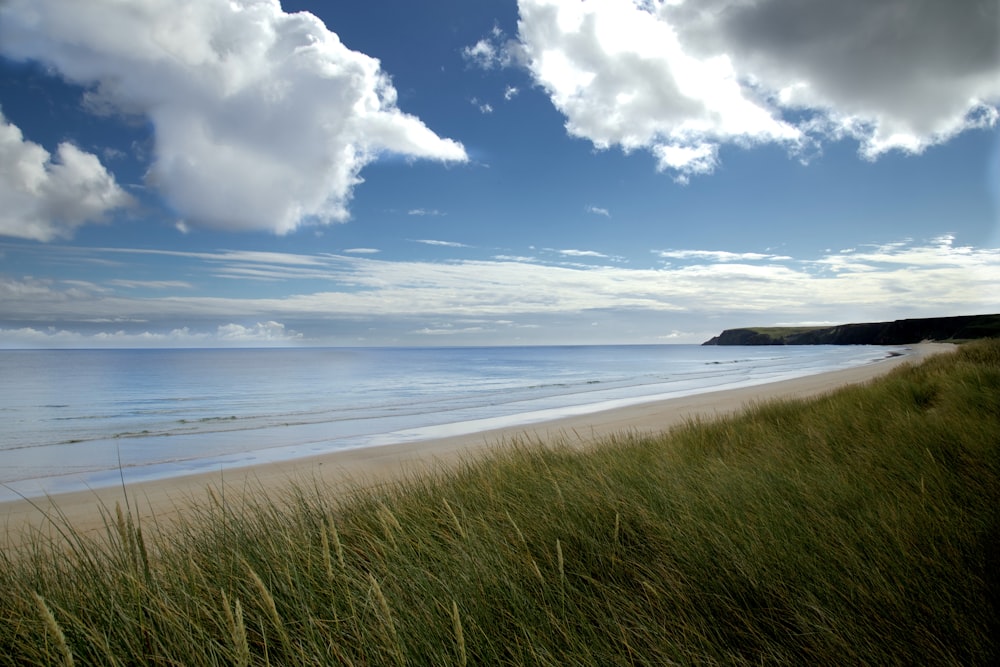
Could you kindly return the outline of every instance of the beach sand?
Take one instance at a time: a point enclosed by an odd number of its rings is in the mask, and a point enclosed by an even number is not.
[[[22,542],[25,536],[35,531],[54,536],[68,523],[81,534],[100,534],[105,530],[102,509],[113,516],[115,505],[128,506],[141,521],[148,522],[155,516],[158,525],[165,526],[194,502],[205,502],[209,488],[225,488],[226,497],[236,502],[242,493],[277,490],[292,483],[323,486],[333,493],[344,493],[446,468],[513,439],[535,443],[554,442],[583,445],[611,435],[625,433],[659,433],[693,418],[708,419],[737,412],[753,402],[816,396],[846,385],[866,382],[904,363],[916,362],[930,355],[955,349],[951,344],[926,343],[909,346],[908,353],[858,367],[755,386],[664,400],[527,425],[409,443],[332,452],[323,455],[226,470],[64,494],[36,499],[0,503],[0,539],[7,548]],[[53,524],[46,516],[60,517]]]

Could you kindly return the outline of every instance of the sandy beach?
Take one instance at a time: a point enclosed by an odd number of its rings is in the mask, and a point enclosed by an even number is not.
[[[708,419],[736,412],[755,401],[816,396],[846,385],[866,382],[904,363],[917,362],[926,356],[955,349],[953,345],[927,343],[911,346],[906,354],[858,367],[767,384],[659,401],[528,425],[410,443],[356,449],[254,466],[119,486],[0,504],[5,545],[18,543],[26,531],[38,530],[54,535],[57,531],[47,515],[60,515],[59,526],[68,523],[83,534],[103,530],[102,508],[114,510],[115,504],[128,505],[143,522],[154,516],[162,526],[192,503],[207,499],[207,489],[224,486],[227,498],[236,498],[245,491],[276,490],[292,482],[324,485],[336,494],[441,469],[471,458],[513,438],[538,442],[590,443],[615,433],[656,433],[695,418]]]

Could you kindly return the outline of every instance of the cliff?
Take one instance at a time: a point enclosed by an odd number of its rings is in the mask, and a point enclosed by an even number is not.
[[[1000,314],[898,320],[887,322],[846,324],[829,327],[781,327],[728,329],[702,345],[806,345],[825,344],[844,345],[848,344],[893,345],[917,343],[926,340],[943,341],[964,340],[988,337],[1000,337]]]

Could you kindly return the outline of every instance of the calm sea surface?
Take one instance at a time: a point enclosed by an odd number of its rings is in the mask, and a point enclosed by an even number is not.
[[[374,446],[532,423],[557,417],[720,389],[752,385],[869,363],[889,355],[887,348],[861,346],[717,347],[668,345],[660,346],[578,346],[558,347],[161,350],[0,350],[0,500],[120,483],[122,473],[129,482],[252,464],[343,449]]]

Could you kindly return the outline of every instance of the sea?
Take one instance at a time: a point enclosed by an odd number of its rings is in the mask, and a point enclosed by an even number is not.
[[[896,348],[857,346],[706,347],[692,345],[504,347],[43,350],[0,350],[0,501],[234,468],[348,449],[396,444],[522,425],[669,398],[766,383],[876,362],[900,351]]]

